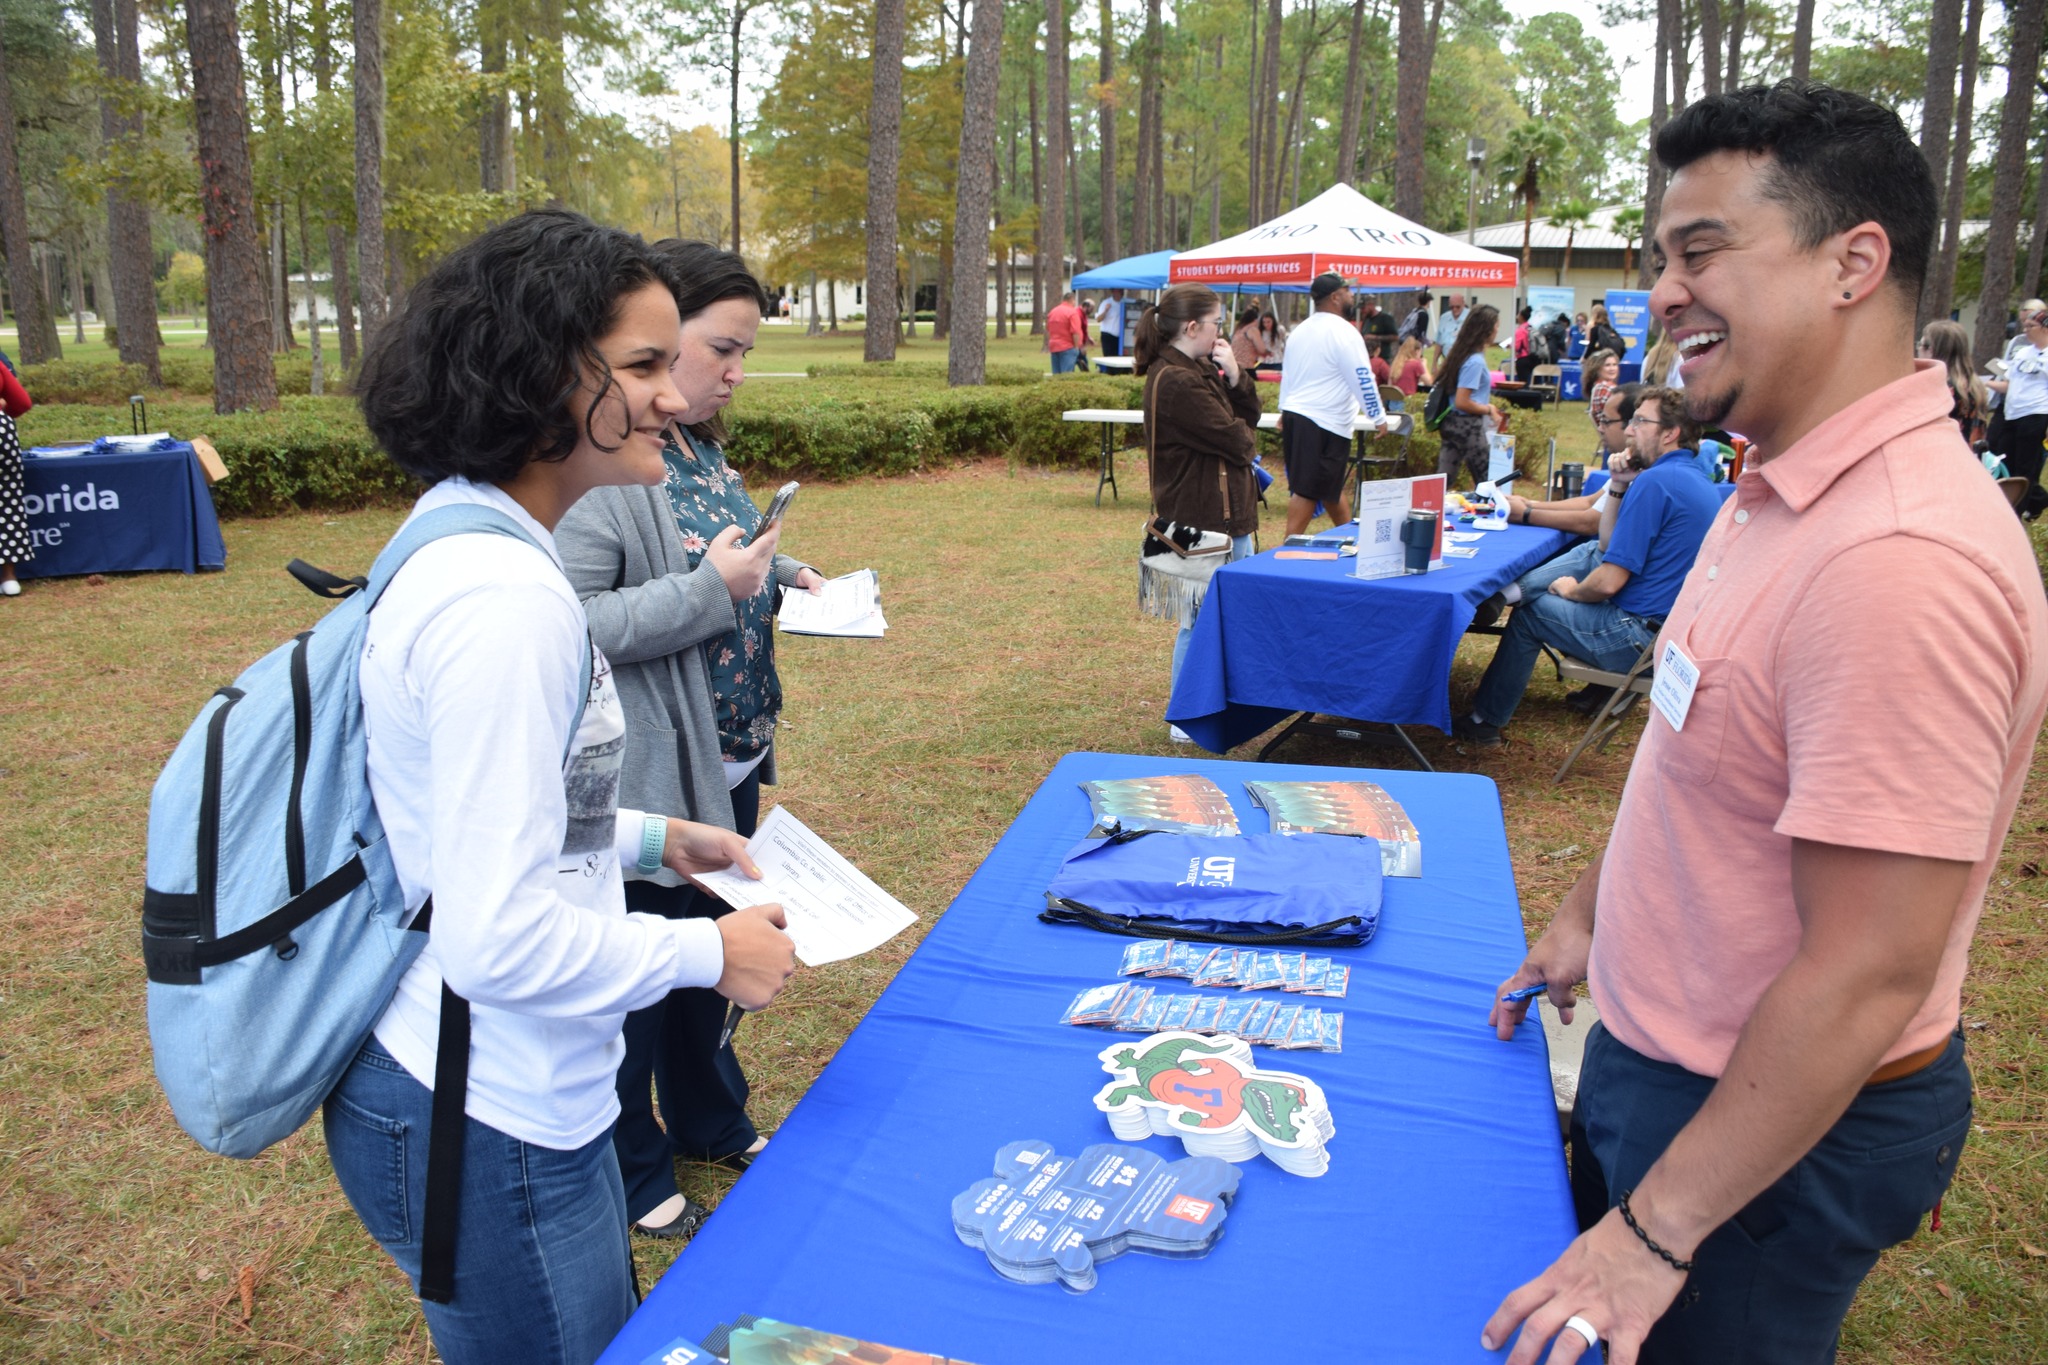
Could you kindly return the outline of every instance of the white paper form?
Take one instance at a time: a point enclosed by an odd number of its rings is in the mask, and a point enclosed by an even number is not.
[[[795,588],[785,593],[777,622],[785,632],[806,634],[874,638],[882,637],[887,627],[880,609],[878,578],[872,569],[862,569],[827,581],[816,595]]]
[[[917,916],[879,887],[810,830],[783,805],[772,809],[748,844],[749,853],[764,875],[757,882],[735,869],[695,874],[692,880],[733,907],[781,903],[798,959],[810,967],[858,956],[877,947],[916,921]]]

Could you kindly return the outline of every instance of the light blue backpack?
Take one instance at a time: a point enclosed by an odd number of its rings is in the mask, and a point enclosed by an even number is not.
[[[344,599],[314,627],[266,655],[206,703],[161,773],[151,796],[142,931],[150,1032],[158,1079],[182,1128],[212,1152],[247,1159],[299,1129],[333,1089],[378,1020],[425,941],[432,901],[406,926],[404,900],[369,786],[358,669],[371,609],[411,554],[444,536],[487,531],[539,545],[505,513],[481,505],[455,505],[424,512],[387,544],[366,579],[340,579],[294,560],[291,571],[316,592]],[[433,1248],[423,1258],[422,1297],[445,1299],[452,1263],[454,1194],[459,1190],[460,1122],[468,1059],[468,1006],[446,989],[429,1170],[427,1233]],[[455,1132],[450,1181],[441,1135]],[[591,655],[585,650],[583,692],[587,697]]]

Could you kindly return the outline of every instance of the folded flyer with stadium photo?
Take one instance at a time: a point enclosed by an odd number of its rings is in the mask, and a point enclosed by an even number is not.
[[[1254,804],[1268,811],[1275,834],[1321,833],[1375,838],[1381,845],[1383,876],[1421,877],[1421,845],[1418,831],[1402,806],[1379,785],[1371,782],[1253,782],[1245,784]]]

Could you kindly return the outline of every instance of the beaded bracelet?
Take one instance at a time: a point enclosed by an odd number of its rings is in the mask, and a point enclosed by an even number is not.
[[[1618,1207],[1626,1224],[1639,1239],[1654,1253],[1681,1274],[1689,1274],[1695,1265],[1693,1261],[1679,1259],[1652,1239],[1637,1221],[1630,1208],[1629,1202],[1633,1189],[1621,1193]]]

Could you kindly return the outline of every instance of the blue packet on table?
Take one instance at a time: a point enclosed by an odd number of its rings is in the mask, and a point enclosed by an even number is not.
[[[1257,990],[1283,987],[1285,980],[1285,973],[1280,961],[1280,955],[1272,952],[1255,953],[1251,963],[1242,976],[1242,987],[1247,990]]]
[[[1139,1021],[1154,992],[1153,988],[1132,986],[1108,1023],[1111,1028],[1120,1031],[1139,1031]]]
[[[1128,985],[1114,984],[1091,988],[1080,992],[1063,1013],[1061,1022],[1067,1024],[1090,1025],[1108,1022],[1114,1015],[1118,1006],[1130,989]]]
[[[1215,948],[1193,978],[1193,984],[1199,987],[1233,987],[1239,984],[1239,965],[1241,957],[1254,956],[1249,949],[1241,951],[1232,947],[1225,946]]]
[[[1341,1053],[1342,1049],[1344,1016],[1339,1011],[1328,1010],[1322,1012],[1320,1050],[1326,1052]]]
[[[1206,1034],[1216,1033],[1219,1019],[1226,1002],[1221,996],[1198,997],[1198,1004],[1183,1027],[1189,1031]]]
[[[1351,970],[1350,966],[1331,964],[1322,987],[1313,993],[1326,997],[1343,998],[1347,996]]]
[[[1175,997],[1154,991],[1137,1018],[1135,1026],[1137,1031],[1156,1032],[1161,1029],[1167,1010]]]
[[[1306,959],[1305,954],[1298,952],[1283,952],[1275,954],[1282,974],[1282,989],[1291,992],[1298,992],[1304,988],[1305,963]]]
[[[1224,1000],[1215,1027],[1215,1033],[1241,1037],[1245,1035],[1247,1021],[1255,1006],[1261,1002],[1253,998],[1239,997]]]
[[[1197,972],[1201,969],[1212,951],[1208,945],[1190,942],[1176,942],[1172,944],[1167,965],[1151,973],[1156,976],[1168,976],[1192,981]]]
[[[1269,999],[1255,1000],[1243,1023],[1239,1036],[1250,1042],[1262,1041],[1271,1024],[1277,1007],[1275,1002]]]
[[[1306,957],[1301,983],[1297,985],[1289,985],[1286,989],[1307,994],[1316,994],[1320,992],[1327,981],[1332,961],[1329,957]]]
[[[1159,1031],[1175,1031],[1187,1029],[1188,1024],[1201,1000],[1201,997],[1190,995],[1177,995],[1172,997],[1164,1016],[1161,1021]]]
[[[1283,1003],[1276,1005],[1274,1014],[1259,1040],[1269,1046],[1279,1047],[1285,1045],[1288,1037],[1300,1015],[1302,1008],[1299,1004]]]
[[[1320,1049],[1322,1010],[1312,1006],[1302,1006],[1299,1016],[1290,1027],[1286,1039],[1280,1045],[1287,1048],[1304,1049]]]
[[[1141,939],[1127,946],[1124,952],[1119,974],[1127,976],[1153,973],[1166,964],[1174,944],[1169,940]]]
[[[1078,924],[1107,932],[1182,941],[1255,934],[1277,945],[1333,947],[1362,945],[1376,932],[1382,900],[1382,870],[1376,842],[1324,834],[1204,836],[1154,833],[1087,838],[1070,851],[1046,893],[1045,922]]]

